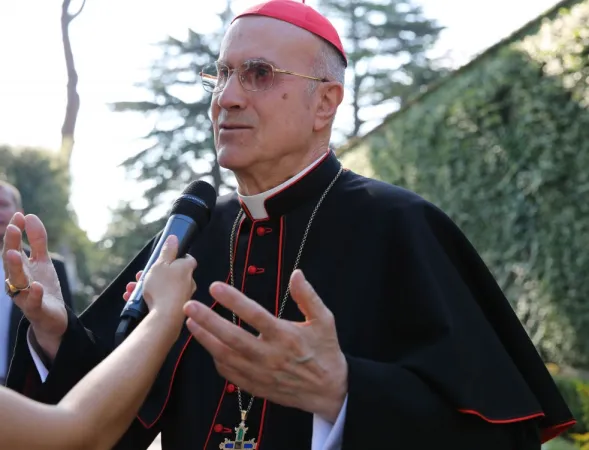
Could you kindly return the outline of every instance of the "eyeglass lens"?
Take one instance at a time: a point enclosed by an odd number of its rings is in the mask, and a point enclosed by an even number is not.
[[[245,90],[252,91],[260,91],[269,89],[272,85],[274,76],[273,68],[270,64],[262,61],[247,61],[237,69],[240,82]],[[221,63],[213,63],[204,68],[200,75],[202,80],[203,86],[208,92],[219,92],[224,88],[233,71],[225,65]]]

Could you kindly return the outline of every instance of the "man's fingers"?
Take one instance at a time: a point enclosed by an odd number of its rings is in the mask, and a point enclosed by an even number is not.
[[[6,251],[12,249],[21,250],[22,240],[22,234],[25,228],[25,220],[23,214],[17,211],[12,217],[6,229],[5,234],[3,238],[3,249],[2,254],[4,258]]]
[[[20,253],[22,245],[22,234],[21,229],[14,224],[10,223],[7,227],[5,232],[3,253],[4,258],[9,250],[15,250]]]
[[[39,282],[33,282],[29,289],[25,290],[14,297],[14,302],[22,311],[29,321],[34,321],[42,307],[43,287]]]
[[[143,271],[138,271],[140,272],[137,272],[135,279],[136,277],[136,281],[140,281],[139,280],[141,277],[143,273]]]
[[[195,339],[204,347],[215,360],[225,361],[231,356],[239,355],[244,356],[244,354],[228,345],[221,339],[213,333],[205,328],[199,325],[194,319],[189,317],[186,321],[186,326]]]
[[[37,282],[32,282],[29,290],[28,291],[28,295],[25,301],[24,310],[33,311],[40,309],[42,303],[43,293],[43,286]],[[27,295],[24,292],[23,295]]]
[[[170,235],[165,240],[160,253],[159,260],[164,262],[168,264],[172,263],[176,259],[178,248],[178,238],[174,235]]]
[[[290,284],[292,298],[294,299],[298,306],[300,311],[304,314],[307,320],[319,319],[325,317],[327,310],[321,299],[309,282],[306,279],[300,269],[296,269],[291,275]]]
[[[186,320],[186,326],[196,340],[210,353],[213,358],[219,358],[229,349],[215,336],[207,330],[197,324],[191,317]]]
[[[45,261],[49,260],[47,241],[47,232],[41,220],[35,214],[28,214],[25,218],[25,229],[27,234],[27,238],[31,248],[31,259],[41,261]]]
[[[18,227],[21,231],[22,233],[25,229],[25,216],[20,212],[18,212],[14,214],[9,223],[14,225]]]
[[[213,298],[228,309],[234,312],[239,318],[247,323],[264,335],[271,335],[276,333],[278,323],[276,317],[269,312],[262,306],[256,302],[250,299],[241,292],[228,284],[221,282],[213,282],[209,290]]]
[[[247,331],[235,325],[228,320],[222,317],[208,307],[196,301],[189,301],[184,306],[184,312],[193,323],[191,333],[198,328],[202,333],[206,332],[225,345],[243,355],[247,355],[250,357],[260,357],[260,341]]]
[[[6,266],[7,277],[12,285],[18,289],[22,289],[26,288],[29,284],[29,279],[24,269],[21,253],[18,250],[10,249],[6,254],[5,260]]]

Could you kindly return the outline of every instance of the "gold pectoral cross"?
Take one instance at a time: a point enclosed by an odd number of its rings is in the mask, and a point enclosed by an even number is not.
[[[255,450],[257,447],[257,443],[255,442],[255,438],[250,439],[246,441],[244,439],[246,433],[248,429],[245,424],[247,413],[246,411],[241,411],[241,421],[238,427],[235,428],[236,435],[235,440],[232,441],[227,438],[218,446],[222,450],[232,449],[233,450],[244,450],[242,449]]]

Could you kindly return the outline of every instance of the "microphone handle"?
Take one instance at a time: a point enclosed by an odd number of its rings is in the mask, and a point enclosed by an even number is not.
[[[125,339],[128,335],[129,336],[139,323],[138,321],[130,317],[125,317],[121,319],[121,320],[115,332],[114,339],[114,348],[118,347]]]
[[[148,314],[148,308],[143,296],[144,279],[146,274],[158,258],[164,243],[168,236],[173,235],[177,236],[178,240],[178,249],[177,258],[181,258],[186,254],[194,236],[198,230],[198,225],[196,221],[185,215],[177,214],[170,217],[162,233],[155,249],[152,253],[135,288],[126,304],[121,314],[121,320],[115,334],[115,347],[119,345],[136,327],[141,320]]]

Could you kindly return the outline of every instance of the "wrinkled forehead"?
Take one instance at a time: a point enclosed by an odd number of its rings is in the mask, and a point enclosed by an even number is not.
[[[293,63],[300,67],[304,67],[312,64],[319,48],[320,40],[314,34],[283,21],[267,17],[247,16],[237,19],[228,29],[222,41],[219,56],[219,60],[231,66],[235,66],[251,59],[262,59],[278,65],[285,64],[293,65]]]

